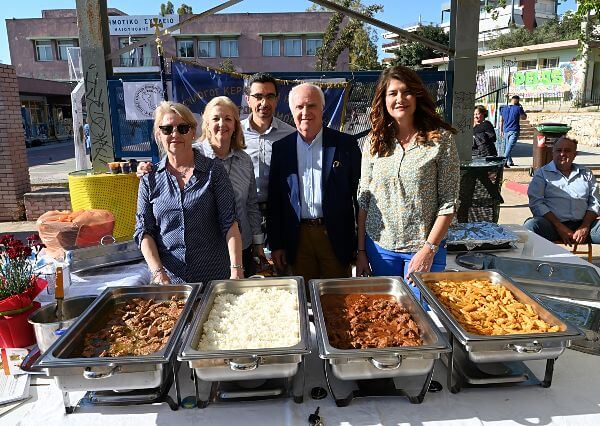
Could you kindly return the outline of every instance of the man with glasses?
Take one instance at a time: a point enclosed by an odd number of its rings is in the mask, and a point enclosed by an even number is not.
[[[263,231],[265,231],[265,220],[267,205],[269,171],[271,163],[272,144],[277,141],[294,132],[296,129],[274,116],[275,111],[278,101],[278,92],[276,80],[273,76],[265,73],[258,73],[251,76],[245,87],[245,98],[251,110],[251,114],[241,122],[246,146],[245,150],[250,156],[253,162],[257,188],[259,208],[263,217]]]

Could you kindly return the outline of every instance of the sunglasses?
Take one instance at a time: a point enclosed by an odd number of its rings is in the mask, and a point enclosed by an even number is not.
[[[264,99],[271,101],[275,99],[276,99],[277,95],[275,94],[270,93],[265,95],[261,94],[251,94],[250,96],[260,102],[261,101]]]
[[[188,124],[180,124],[175,127],[173,125],[169,125],[159,126],[160,131],[164,135],[171,135],[174,129],[176,129],[179,134],[183,135],[187,134],[190,130],[192,126]]]

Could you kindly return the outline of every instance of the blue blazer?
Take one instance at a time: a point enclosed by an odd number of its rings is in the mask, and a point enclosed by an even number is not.
[[[361,152],[354,136],[323,127],[323,160],[322,187],[323,213],[326,229],[336,255],[342,264],[348,264],[355,254],[357,241],[357,191],[360,175]],[[301,214],[301,206],[296,143],[298,132],[294,132],[273,144],[268,190],[267,234],[270,250],[285,249],[288,262],[294,263],[297,251]]]

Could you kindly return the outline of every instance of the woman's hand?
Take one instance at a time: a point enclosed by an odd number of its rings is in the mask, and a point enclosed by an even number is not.
[[[426,272],[430,271],[432,265],[435,252],[428,247],[422,247],[413,257],[410,262],[408,268],[407,272],[406,277],[411,282],[410,275],[413,272]]]
[[[138,165],[136,173],[137,177],[141,178],[143,176],[153,171],[152,162],[139,162]]]
[[[171,281],[167,274],[164,270],[162,270],[158,272],[153,276],[152,283],[162,285],[167,285],[171,284]]]
[[[244,273],[242,268],[235,267],[231,267],[231,272],[230,279],[243,279],[244,277]]]
[[[356,277],[367,276],[371,276],[372,272],[370,268],[369,261],[365,251],[358,251],[356,262]]]

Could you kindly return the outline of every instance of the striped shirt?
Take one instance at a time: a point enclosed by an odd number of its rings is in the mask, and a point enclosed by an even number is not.
[[[296,129],[278,118],[274,116],[270,127],[262,134],[259,133],[250,125],[251,115],[241,122],[246,146],[245,150],[251,157],[253,164],[257,187],[258,197],[258,202],[262,203],[267,201],[268,195],[268,180],[271,161],[272,145],[275,142],[296,131]]]
[[[208,141],[208,140],[193,144],[193,147],[197,149],[204,155],[209,158],[215,159],[223,164],[233,187],[235,198],[237,215],[240,220],[240,225],[242,237],[242,245],[244,250],[253,244],[262,244],[264,239],[261,228],[262,219],[258,208],[256,184],[253,168],[253,164],[249,155],[245,152],[241,150],[234,150],[230,152],[226,158],[222,160],[215,156],[214,152]]]
[[[221,162],[207,158],[195,152],[195,167],[192,176],[181,190],[176,179],[166,168],[167,157],[163,158],[157,166],[155,171],[143,176],[140,181],[134,239],[139,246],[145,233],[150,235],[156,243],[159,256],[170,278],[173,283],[207,283],[212,280],[230,278],[230,261],[226,239],[226,234],[236,220],[235,202],[233,189]]]

